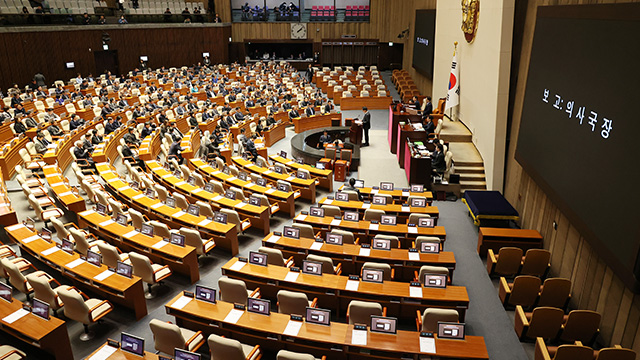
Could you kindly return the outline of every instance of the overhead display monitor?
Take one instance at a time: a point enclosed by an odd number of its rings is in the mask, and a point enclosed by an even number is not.
[[[416,10],[414,36],[413,59],[412,66],[419,72],[431,79],[433,75],[434,52],[435,40],[436,9],[432,9],[430,10]]]

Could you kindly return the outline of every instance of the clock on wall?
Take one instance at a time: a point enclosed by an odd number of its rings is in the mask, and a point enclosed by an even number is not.
[[[291,26],[291,39],[307,39],[307,23],[292,23]]]

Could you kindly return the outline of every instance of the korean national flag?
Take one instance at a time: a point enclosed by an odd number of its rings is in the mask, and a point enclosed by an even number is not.
[[[450,108],[452,108],[459,105],[459,96],[460,92],[459,81],[459,65],[457,61],[457,56],[458,55],[454,54],[452,62],[451,71],[448,89],[446,101],[445,111]]]

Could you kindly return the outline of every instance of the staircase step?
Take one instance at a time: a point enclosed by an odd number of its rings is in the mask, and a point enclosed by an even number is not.
[[[463,166],[459,165],[456,161],[455,166],[455,172],[459,174],[468,173],[475,173],[480,174],[480,173],[484,174],[484,170],[485,171],[483,166]]]
[[[463,181],[485,181],[485,174],[483,173],[459,173],[456,168],[456,174],[457,172],[460,176],[460,180]]]
[[[445,141],[446,142],[472,142],[472,135],[468,134],[447,134],[441,133],[439,138]]]
[[[486,182],[484,181],[464,181],[460,180],[461,190],[486,190]]]
[[[455,166],[456,168],[461,167],[483,167],[484,165],[483,161],[461,161],[456,159],[454,154],[454,160]]]

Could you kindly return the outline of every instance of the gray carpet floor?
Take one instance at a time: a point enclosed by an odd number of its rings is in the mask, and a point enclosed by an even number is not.
[[[435,201],[434,205],[438,206],[440,213],[440,223],[447,231],[446,251],[454,251],[457,262],[453,284],[467,287],[470,300],[470,307],[467,314],[468,335],[484,336],[490,358],[498,360],[522,360],[533,359],[533,344],[520,344],[513,329],[513,315],[503,309],[497,295],[497,280],[492,280],[487,276],[485,264],[476,251],[478,231],[469,217],[465,205],[459,201],[453,202]],[[71,321],[66,321],[75,359],[84,359],[109,338],[119,340],[120,333],[124,331],[146,338],[145,349],[154,352],[153,337],[148,325],[150,319],[174,320],[165,313],[164,304],[183,290],[193,291],[194,287],[185,277],[174,275],[167,279],[164,286],[158,287],[156,299],[147,300],[148,316],[137,322],[131,312],[118,307],[106,317],[104,323],[92,327],[96,334],[93,340],[82,343],[78,338],[82,332],[81,324]],[[369,186],[383,181],[394,181],[400,186],[406,186],[406,177],[395,161],[395,156],[389,152],[386,136],[386,128],[388,120],[388,110],[372,110],[371,146],[362,150],[362,167],[350,175],[364,179]],[[220,267],[230,259],[230,255],[215,250],[213,255],[201,259],[200,284],[216,287],[221,274]],[[20,220],[34,214],[15,181],[7,181],[11,200]],[[262,234],[260,230],[250,229],[245,236],[240,236],[240,253],[245,257],[250,250],[256,250],[261,244]],[[11,337],[0,331],[0,344],[10,344],[26,351],[31,359],[49,359],[48,355]],[[277,143],[270,149],[271,154],[283,150],[290,151],[289,141],[295,132],[290,128],[285,139]],[[283,226],[290,224],[292,220],[276,213],[271,222],[272,231],[281,231]],[[70,282],[45,265],[27,255],[25,257],[63,283]],[[296,201],[296,211],[307,209],[311,204],[307,201]],[[383,73],[383,78],[397,98],[388,73]],[[345,117],[350,117],[363,113],[360,111],[345,111]],[[403,323],[401,329],[415,330],[415,324]],[[204,359],[208,359],[208,350],[205,345],[201,350]],[[74,220],[74,214],[65,214],[65,222]],[[263,359],[275,359],[274,353],[268,353]],[[318,193],[318,199],[328,193],[321,189]],[[24,294],[13,293],[20,300],[24,300]],[[66,173],[70,181],[75,184],[75,178]],[[334,319],[341,322],[345,319]]]

